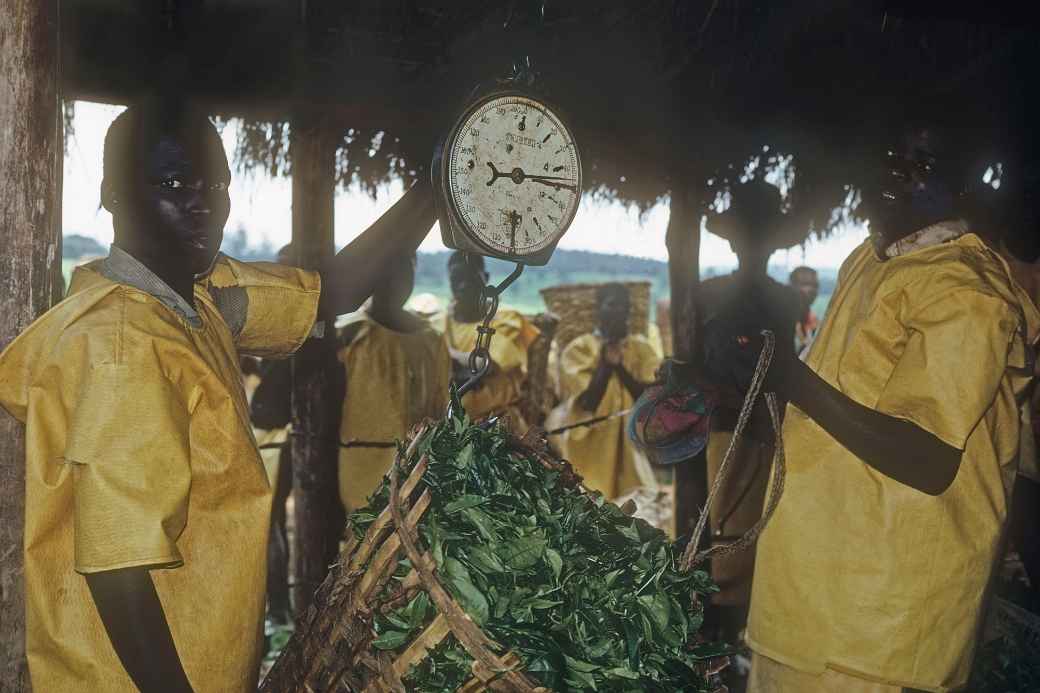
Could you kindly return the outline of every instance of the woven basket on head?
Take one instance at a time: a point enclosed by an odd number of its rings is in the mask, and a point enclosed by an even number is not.
[[[603,284],[588,283],[582,284],[561,285],[545,288],[540,291],[549,311],[559,316],[560,321],[556,334],[556,340],[561,349],[574,339],[595,329],[598,323],[596,293]],[[648,335],[650,307],[651,285],[650,281],[629,281],[620,283],[627,287],[630,293],[631,307],[629,330],[632,334]]]

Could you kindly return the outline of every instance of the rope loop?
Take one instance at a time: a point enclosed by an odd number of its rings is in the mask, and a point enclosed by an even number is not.
[[[738,539],[728,544],[721,544],[698,552],[698,548],[709,518],[709,510],[727,475],[736,448],[750,419],[756,401],[761,391],[775,351],[775,336],[771,331],[763,330],[762,334],[764,342],[754,373],[743,403],[733,435],[690,540],[682,557],[680,565],[682,570],[688,571],[696,568],[710,557],[729,555],[748,548],[756,541],[774,513],[783,491],[786,475],[786,464],[782,437],[781,416],[779,402],[775,393],[768,392],[763,395],[770,417],[775,436],[772,478],[767,502],[761,518]]]

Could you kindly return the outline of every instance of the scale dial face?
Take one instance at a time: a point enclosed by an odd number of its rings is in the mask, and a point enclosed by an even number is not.
[[[502,94],[479,103],[464,115],[450,140],[445,162],[448,196],[465,231],[480,244],[497,254],[519,258],[542,250],[556,242],[568,228],[576,213],[581,193],[581,165],[573,136],[558,116],[542,102],[522,95]]]

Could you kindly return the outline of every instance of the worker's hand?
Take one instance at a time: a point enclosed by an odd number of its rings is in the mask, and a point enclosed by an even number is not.
[[[616,342],[611,342],[604,345],[603,352],[603,358],[606,363],[613,367],[621,366],[623,354],[621,344]]]
[[[704,327],[704,363],[707,376],[718,383],[735,387],[741,392],[746,392],[754,375],[764,343],[764,338],[761,332],[750,326],[724,317],[719,317],[708,322]],[[789,375],[797,360],[792,345],[781,338],[774,341],[774,354],[766,374],[763,390],[777,393],[786,398],[786,389]]]

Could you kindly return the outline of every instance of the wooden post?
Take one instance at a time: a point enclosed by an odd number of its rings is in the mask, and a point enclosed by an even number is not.
[[[57,295],[61,248],[60,220],[62,156],[58,0],[0,0],[3,27],[0,31],[0,215],[2,222],[0,250],[0,349],[5,346],[51,305]],[[29,691],[25,651],[25,605],[23,575],[23,546],[25,491],[24,431],[22,425],[0,409],[0,691]]]
[[[297,614],[305,614],[315,589],[320,585],[334,556],[341,526],[337,483],[339,416],[343,387],[341,378],[335,377],[343,372],[335,357],[334,316],[319,316],[325,319],[325,337],[310,341],[293,359],[292,423],[293,427],[292,448],[295,537],[293,598]],[[295,116],[291,127],[290,152],[292,164],[292,238],[297,261],[304,268],[315,269],[323,265],[334,251],[335,140],[332,129],[317,116],[306,112]]]
[[[681,179],[671,194],[670,215],[666,233],[666,245],[668,249],[673,353],[676,359],[687,361],[695,360],[699,353],[697,327],[696,293],[699,282],[699,262],[701,211],[688,183]],[[675,494],[674,517],[676,536],[682,536],[691,532],[706,495],[703,460],[695,460],[675,466]]]

